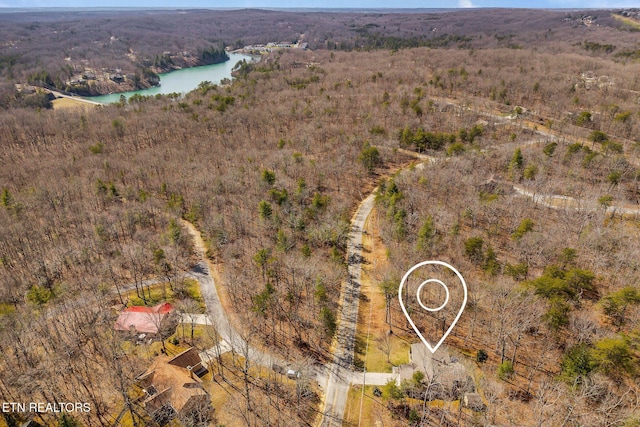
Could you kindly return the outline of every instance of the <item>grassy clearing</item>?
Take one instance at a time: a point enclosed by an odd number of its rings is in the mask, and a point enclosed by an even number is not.
[[[209,325],[195,325],[193,329],[193,342],[191,335],[191,324],[187,323],[181,323],[177,328],[176,332],[170,339],[174,343],[176,342],[188,344],[200,349],[208,349],[214,346],[217,341],[214,327]]]
[[[145,344],[147,343],[137,345],[133,342],[129,341],[125,341],[122,346],[124,352],[138,358],[150,360],[154,357],[160,355],[163,347],[162,343],[159,341],[154,341],[150,344]],[[165,343],[167,354],[171,355],[175,355],[188,348],[188,345],[175,345],[170,340],[166,340]]]
[[[637,29],[635,30],[640,30],[640,22],[630,18],[615,14],[611,15],[617,20],[632,28]]]
[[[373,394],[376,386],[364,386],[357,385],[351,387],[348,394],[343,427],[368,426],[376,427],[389,426],[396,427],[412,425],[409,420],[393,414],[388,408],[389,404],[395,405],[404,404],[411,408],[418,409],[423,407],[423,401],[406,397],[399,401],[390,400],[384,396],[378,397]],[[460,401],[449,401],[435,400],[426,403],[432,415],[426,420],[428,425],[439,425],[441,409],[454,416],[460,412]],[[462,408],[463,419],[472,419],[474,415],[472,411]],[[384,387],[378,387],[381,391]]]
[[[393,418],[387,407],[387,402],[384,398],[374,396],[373,392],[376,386],[364,386],[364,394],[362,386],[357,385],[350,388],[348,395],[343,426],[370,426],[374,427],[391,426],[406,426],[407,424],[401,420]]]
[[[364,386],[365,396],[363,399],[362,386],[354,386],[349,389],[343,425],[349,426],[354,425],[365,425],[372,426],[376,425],[376,417],[374,414],[373,408],[375,401],[367,396],[372,396],[373,390],[373,386]],[[362,418],[360,415],[360,409],[362,405]]]
[[[0,303],[0,316],[12,314],[14,311],[15,313],[15,306],[11,304],[7,303]]]
[[[58,98],[52,101],[53,109],[59,110],[70,109],[84,109],[95,108],[96,105],[81,101],[68,98]]]
[[[125,297],[129,302],[128,306],[152,306],[162,302],[176,303],[182,300],[186,297],[196,302],[196,306],[194,308],[194,312],[199,313],[205,313],[206,307],[201,294],[199,283],[197,280],[187,278],[182,281],[182,285],[178,284],[173,284],[174,290],[172,291],[168,283],[164,282],[153,285],[148,288],[144,286],[145,299],[141,298],[135,290],[128,292]]]
[[[384,339],[377,339],[374,337],[370,337],[369,350],[366,358],[365,367],[368,372],[392,372],[392,368],[409,362],[408,354],[410,345],[407,341],[397,336],[393,335],[389,337],[388,342]],[[391,349],[388,360],[386,352],[389,345]]]
[[[208,349],[214,346],[215,342],[215,329],[209,325],[195,325],[194,330],[194,337],[192,341],[191,336],[191,324],[179,324],[174,334],[165,341],[166,351],[168,355],[175,355],[193,346],[201,350]],[[123,350],[127,353],[139,358],[150,360],[155,357],[161,354],[163,346],[161,341],[154,341],[150,344],[141,344],[137,345],[133,342],[129,341],[125,341],[123,345]]]

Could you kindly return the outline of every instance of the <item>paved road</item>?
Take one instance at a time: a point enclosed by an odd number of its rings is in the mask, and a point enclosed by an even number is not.
[[[205,255],[205,246],[200,234],[196,228],[190,223],[183,220],[182,223],[187,229],[189,233],[194,239],[195,247],[201,261],[189,275],[197,280],[200,284],[200,290],[205,303],[208,319],[215,328],[222,339],[229,346],[231,350],[243,356],[248,357],[252,363],[270,367],[274,364],[282,366],[288,366],[289,364],[281,358],[265,353],[251,346],[243,335],[234,329],[227,316],[221,302],[212,276],[210,270],[211,267]],[[207,352],[212,353],[209,349]]]
[[[579,211],[595,211],[605,209],[602,205],[596,201],[576,198],[568,196],[556,195],[552,195],[533,192],[521,186],[513,185],[513,188],[518,194],[532,199],[534,203],[552,209],[569,209]],[[640,215],[640,208],[634,207],[635,208],[613,205],[606,208],[605,212],[611,214],[636,215]]]
[[[374,191],[362,201],[353,217],[347,245],[348,277],[342,286],[340,300],[340,309],[337,332],[334,344],[334,362],[315,368],[315,375],[318,382],[325,390],[321,426],[342,426],[349,387],[353,384],[382,385],[397,378],[396,374],[383,373],[357,372],[353,371],[354,352],[361,281],[362,265],[362,237],[365,223],[374,206]],[[193,238],[201,261],[193,270],[184,275],[198,280],[206,307],[207,314],[198,316],[196,320],[197,324],[211,324],[216,328],[222,339],[219,345],[200,353],[204,360],[213,359],[220,353],[233,351],[241,355],[248,355],[252,363],[270,367],[274,363],[284,367],[293,365],[278,357],[266,353],[251,346],[242,335],[233,328],[221,303],[210,269],[211,267],[205,255],[204,243],[198,230],[189,222],[181,221]],[[533,193],[519,186],[513,186],[518,195],[532,198],[535,203],[554,209],[567,208],[593,210],[599,208],[592,203],[587,206],[584,201],[564,196],[544,195]],[[400,149],[421,161],[415,168],[423,169],[427,164],[446,159],[437,158]],[[640,208],[609,207],[608,212],[632,214],[640,214]],[[81,297],[73,301],[74,305],[92,302],[92,297]],[[164,281],[160,278],[144,281],[145,286]],[[536,132],[543,136],[554,140],[557,136],[541,131]],[[135,288],[135,285],[131,284],[120,288],[122,293]],[[499,118],[493,114],[485,114],[493,118]],[[532,143],[542,142],[535,139]]]
[[[350,383],[353,377],[352,373],[360,291],[361,286],[362,238],[365,223],[374,206],[374,192],[362,201],[352,219],[347,246],[347,255],[348,271],[347,280],[343,283],[341,291],[339,321],[334,346],[334,358],[333,363],[329,369],[329,374],[325,388],[325,395],[322,426],[341,426],[346,404]]]
[[[384,385],[390,380],[396,380],[396,374],[354,372],[353,367],[356,331],[361,282],[362,264],[363,259],[362,252],[363,248],[362,239],[365,224],[375,204],[375,196],[376,188],[361,202],[352,218],[347,247],[348,277],[342,286],[341,292],[337,334],[334,344],[334,361],[327,368],[328,373],[326,377],[324,405],[321,426],[342,426],[349,387],[354,384]],[[425,165],[442,159],[406,150],[399,150],[416,158],[421,162],[415,168],[422,169]],[[318,380],[321,385],[324,377],[319,376]]]
[[[342,426],[349,388],[351,384],[383,385],[397,378],[397,374],[354,372],[353,367],[355,342],[362,269],[362,237],[365,223],[374,206],[374,191],[362,201],[352,219],[347,247],[348,279],[342,284],[338,327],[334,344],[334,358],[332,363],[316,368],[316,378],[319,384],[324,386],[325,393],[322,413],[321,426]],[[267,354],[250,346],[242,336],[235,331],[226,316],[210,273],[210,267],[204,255],[204,244],[199,233],[192,224],[182,221],[193,237],[202,262],[191,275],[201,283],[201,290],[207,309],[207,317],[198,320],[212,323],[217,329],[223,339],[219,349],[215,347],[203,353],[203,356],[215,357],[218,351],[235,351],[241,354],[248,353],[255,363],[270,366],[273,362],[287,367],[287,362]],[[514,190],[520,195],[532,198],[535,202],[547,207],[557,209],[563,207],[558,205],[558,201],[564,201],[565,205],[581,206],[582,201],[562,196],[537,195],[515,185]],[[422,170],[427,164],[446,159],[436,158],[413,152],[406,152],[417,158],[420,162],[416,167]],[[547,132],[536,130],[545,140],[531,140],[531,144],[556,139],[556,135]],[[610,207],[614,212],[640,214],[640,208],[636,209]],[[484,115],[500,121],[506,121],[503,117],[490,113]],[[598,206],[589,206],[592,210]]]
[[[395,381],[399,374],[391,373],[367,372],[366,373],[358,372],[352,372],[351,384],[366,385],[370,385],[381,386],[386,384],[391,380]]]
[[[374,206],[375,189],[369,196],[362,201],[352,219],[347,249],[348,273],[348,278],[342,285],[338,328],[334,345],[334,359],[332,364],[327,367],[327,373],[325,383],[325,393],[323,415],[321,423],[321,427],[342,426],[348,393],[350,384],[384,385],[390,380],[396,379],[396,374],[370,373],[363,374],[353,371],[353,361],[361,280],[362,260],[362,236],[365,223]],[[400,149],[403,152],[416,158],[421,162],[415,167],[422,170],[429,164],[439,161],[446,161],[446,158],[436,158],[423,154]],[[503,117],[489,113],[484,114],[499,121],[506,121]],[[540,135],[546,138],[556,138],[549,133],[538,131]],[[324,375],[318,374],[318,383],[323,384]],[[536,138],[535,143],[540,142]]]

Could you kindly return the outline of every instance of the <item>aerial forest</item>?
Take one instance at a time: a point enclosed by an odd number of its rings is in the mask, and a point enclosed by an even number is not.
[[[425,259],[443,259],[463,271],[469,287],[469,305],[446,342],[448,351],[467,366],[486,407],[481,411],[463,410],[462,403],[427,403],[423,378],[376,390],[374,411],[384,425],[566,425],[639,426],[640,372],[640,238],[640,94],[636,20],[611,12],[601,12],[590,26],[580,14],[541,11],[519,35],[508,22],[499,32],[486,22],[456,33],[453,22],[473,19],[463,13],[417,14],[401,28],[396,16],[304,14],[298,27],[275,34],[264,29],[287,13],[253,11],[260,25],[244,38],[224,28],[206,43],[189,33],[165,46],[163,37],[133,45],[134,26],[152,19],[143,14],[88,18],[128,35],[111,40],[109,54],[96,60],[93,43],[76,42],[90,61],[137,72],[172,68],[162,51],[189,51],[198,57],[183,67],[221,61],[222,47],[305,36],[311,49],[280,50],[240,66],[232,82],[203,82],[192,92],[177,96],[136,97],[109,105],[51,109],[49,95],[15,93],[14,84],[33,82],[36,74],[66,80],[57,61],[39,62],[39,51],[12,57],[10,46],[0,49],[0,225],[0,401],[89,402],[92,411],[67,415],[43,412],[34,418],[43,425],[161,425],[144,412],[136,382],[155,358],[175,354],[193,345],[201,352],[218,345],[223,324],[196,325],[196,317],[207,312],[208,297],[196,278],[212,276],[229,323],[247,345],[247,351],[221,354],[211,360],[205,383],[214,408],[205,420],[176,418],[171,425],[315,426],[321,418],[323,391],[315,379],[318,368],[331,363],[341,319],[343,282],[350,280],[348,248],[353,216],[363,199],[374,193],[374,206],[365,231],[362,265],[371,287],[359,302],[384,301],[384,311],[375,314],[385,326],[377,341],[354,346],[354,370],[365,370],[368,352],[383,352],[391,373],[392,344],[406,352],[415,338],[397,302],[397,285],[408,268]],[[182,315],[181,323],[149,345],[113,329],[119,312],[130,306],[153,306],[169,300]],[[35,33],[57,25],[74,34],[82,19],[18,18],[10,24]],[[301,376],[280,375],[249,352],[249,346],[294,364]],[[3,413],[5,425],[18,425],[34,414]],[[431,31],[442,22],[447,34]],[[145,58],[124,62],[127,53]],[[223,12],[231,21],[240,11]],[[153,20],[169,19],[159,11]],[[438,324],[436,315],[423,322]]]

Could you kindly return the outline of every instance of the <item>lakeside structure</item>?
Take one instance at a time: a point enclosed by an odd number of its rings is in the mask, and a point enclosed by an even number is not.
[[[294,43],[286,42],[270,42],[266,44],[262,44],[248,45],[240,49],[235,52],[254,55],[259,54],[266,54],[275,51],[282,50],[295,49],[308,50],[308,44],[302,40],[298,40],[298,41]]]

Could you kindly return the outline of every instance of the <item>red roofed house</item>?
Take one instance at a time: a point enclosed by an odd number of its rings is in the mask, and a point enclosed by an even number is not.
[[[116,322],[114,328],[121,331],[132,331],[136,333],[157,334],[167,321],[170,316],[175,310],[171,304],[165,302],[152,307],[142,306],[132,306],[127,308],[121,313]]]

